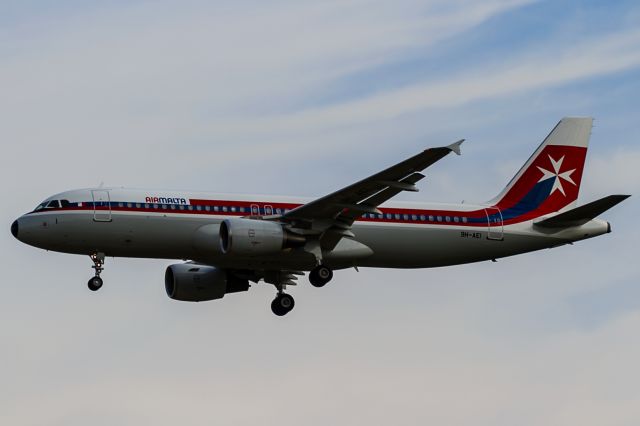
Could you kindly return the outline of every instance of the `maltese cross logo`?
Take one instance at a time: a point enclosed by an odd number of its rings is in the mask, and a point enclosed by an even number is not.
[[[554,172],[541,168],[543,167],[537,166],[537,168],[544,174],[538,182],[541,182],[550,178],[555,178],[550,194],[548,195],[552,195],[558,189],[565,197],[566,195],[564,189],[562,185],[562,179],[576,186],[576,183],[572,180],[571,175],[576,169],[568,170],[570,171],[560,172],[562,164],[565,157],[563,156],[556,162],[549,154],[549,158]]]

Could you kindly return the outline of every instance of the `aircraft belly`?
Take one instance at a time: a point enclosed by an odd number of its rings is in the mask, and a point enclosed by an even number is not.
[[[187,260],[192,260],[225,268],[242,269],[310,269],[315,266],[313,256],[305,252],[287,251],[272,255],[248,256],[224,255],[221,251],[218,236],[220,219],[207,217],[181,217],[158,215],[124,215],[112,214],[112,222],[94,222],[92,214],[75,214],[51,232],[51,237],[46,243],[46,249],[76,254],[89,254],[97,251],[105,253],[109,257],[158,258]]]
[[[91,214],[84,213],[49,218],[48,240],[41,248],[77,254],[89,254],[100,250],[108,256],[121,257],[188,259],[225,268],[244,269],[278,269],[309,270],[315,266],[314,257],[300,250],[291,250],[273,255],[249,256],[222,255],[219,245],[218,234],[220,218],[153,215],[139,214],[112,214],[112,222],[95,222]],[[548,247],[554,244],[548,237],[537,236],[533,233],[509,233],[506,228],[503,240],[499,241],[487,239],[486,229],[448,226],[410,226],[357,224],[352,228],[357,241],[373,251],[370,255],[351,259],[344,257],[327,258],[327,263],[335,269],[357,266],[370,267],[419,268],[443,266],[487,260],[526,252]]]
[[[549,239],[523,233],[513,234],[505,233],[503,240],[493,240],[487,239],[486,229],[474,229],[459,227],[436,227],[418,226],[414,227],[398,226],[373,226],[361,225],[353,227],[357,240],[371,248],[375,254],[356,263],[360,266],[367,267],[413,268],[437,267],[495,259],[547,247],[551,244]]]
[[[180,259],[193,257],[197,252],[193,243],[193,237],[198,227],[213,222],[209,217],[204,220],[199,218],[169,217],[154,215],[123,215],[113,214],[111,222],[97,222],[93,220],[93,214],[81,214],[65,215],[55,229],[47,248],[70,253],[87,254],[97,251],[104,252],[107,256],[122,257],[163,258]]]

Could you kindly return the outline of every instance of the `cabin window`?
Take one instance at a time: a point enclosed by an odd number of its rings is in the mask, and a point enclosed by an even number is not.
[[[185,206],[184,205],[180,205],[179,208],[182,212],[185,208]]]
[[[458,223],[459,221],[459,217],[455,217],[453,218],[454,222]]]
[[[446,222],[450,222],[451,220],[452,219],[448,216],[446,216],[445,219]]]
[[[223,206],[222,209],[223,212],[227,212],[228,210],[229,209],[225,206]]]
[[[170,205],[171,210],[175,210],[176,208],[176,206],[172,204],[173,205]]]
[[[442,222],[442,216],[437,216],[437,220],[438,222]]]
[[[467,223],[467,218],[465,217],[463,217],[462,220],[463,223]]]
[[[123,208],[124,206],[125,205],[121,202],[119,202],[118,205],[119,208]]]
[[[210,211],[210,206],[206,205],[208,206],[205,206],[205,210],[208,211]]]
[[[231,207],[231,212],[236,212],[236,207]]]
[[[418,220],[418,219],[417,215],[412,215],[412,220]]]
[[[168,207],[168,205],[164,204],[162,205],[162,209],[166,210]]]

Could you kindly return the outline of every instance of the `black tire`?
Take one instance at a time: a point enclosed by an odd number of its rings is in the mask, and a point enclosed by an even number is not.
[[[309,280],[313,286],[318,287],[322,287],[328,283],[333,277],[333,271],[328,267],[324,265],[319,265],[309,273]]]
[[[295,305],[295,302],[292,296],[283,293],[279,295],[272,301],[271,306],[272,311],[275,315],[279,316],[283,316],[292,310]]]
[[[91,291],[95,291],[99,290],[102,286],[103,285],[103,281],[100,277],[96,276],[91,278],[88,282],[88,287]]]

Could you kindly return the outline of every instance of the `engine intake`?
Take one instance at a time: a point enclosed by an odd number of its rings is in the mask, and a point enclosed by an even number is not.
[[[220,239],[221,249],[224,254],[232,253],[237,254],[265,254],[276,253],[285,249],[303,246],[306,242],[305,237],[291,232],[283,227],[280,223],[262,220],[246,219],[225,219],[220,226]]]
[[[232,274],[224,270],[209,266],[188,263],[186,264],[176,264],[168,266],[165,273],[165,289],[169,297],[174,300],[198,302],[212,300],[222,298],[225,294],[244,291],[248,290],[250,286],[248,280],[239,278]]]

